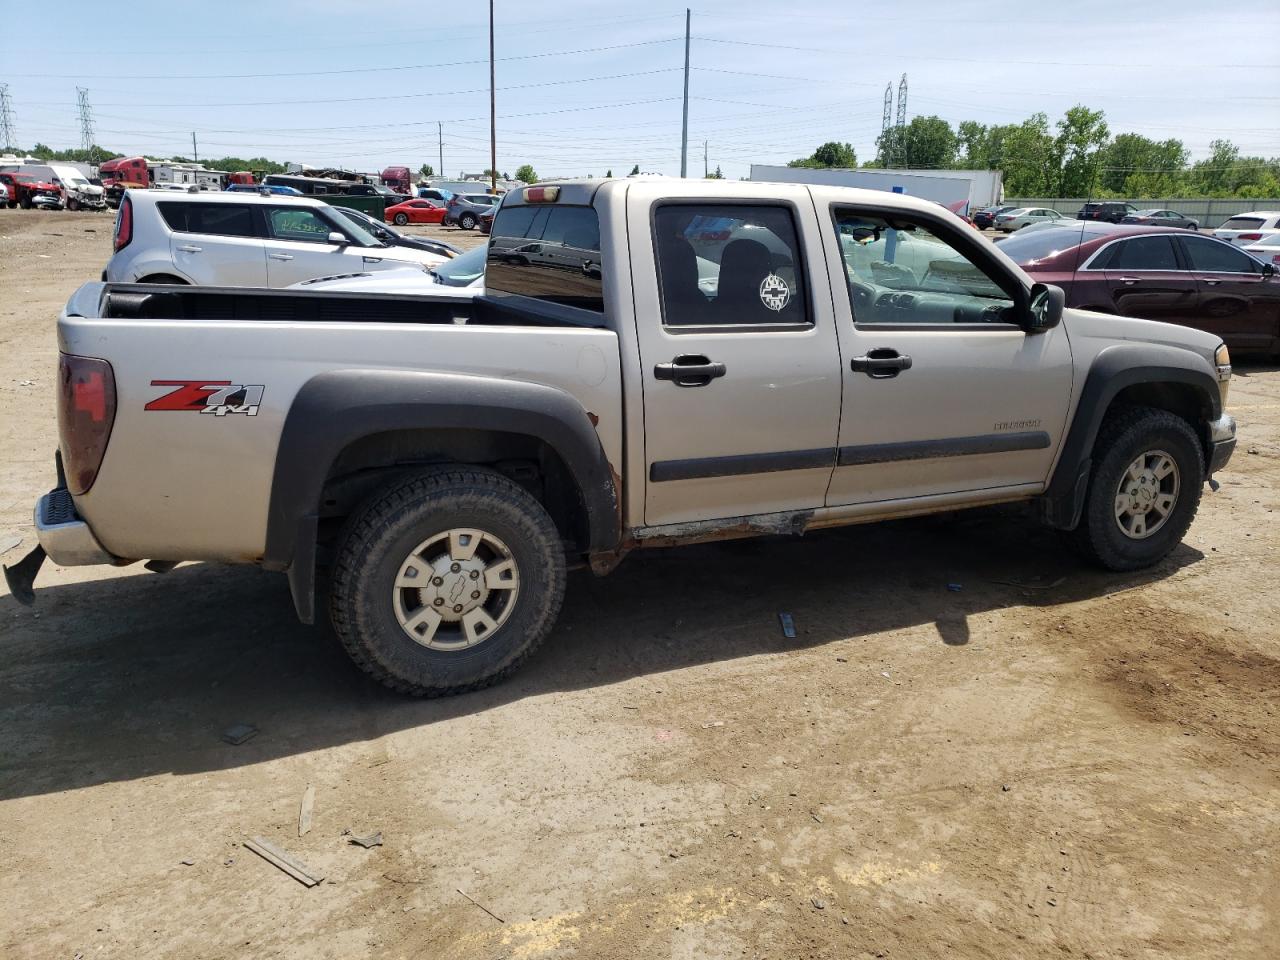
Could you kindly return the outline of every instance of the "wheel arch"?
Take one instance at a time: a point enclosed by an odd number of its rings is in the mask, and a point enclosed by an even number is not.
[[[550,493],[545,503],[565,535],[586,554],[615,551],[621,535],[620,497],[616,477],[585,409],[570,394],[551,386],[467,375],[409,371],[347,370],[321,373],[304,384],[289,409],[279,443],[270,497],[264,567],[288,571],[298,615],[306,622],[313,620],[316,553],[327,499],[334,500],[328,511],[337,513],[390,474],[410,471],[426,463],[449,462],[495,465],[519,481],[521,465],[536,464]]]
[[[1159,344],[1117,344],[1100,351],[1089,369],[1053,475],[1040,501],[1042,517],[1052,527],[1072,530],[1079,521],[1088,487],[1094,444],[1107,414],[1120,407],[1139,405],[1167,410],[1187,420],[1207,447],[1207,425],[1221,416],[1222,408],[1217,379],[1188,350]]]

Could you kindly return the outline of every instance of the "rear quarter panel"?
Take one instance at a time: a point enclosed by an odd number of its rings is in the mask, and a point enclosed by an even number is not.
[[[617,335],[606,330],[364,323],[105,319],[64,314],[58,326],[62,351],[106,359],[113,365],[118,408],[104,460],[95,485],[75,503],[105,547],[119,557],[148,559],[257,561],[263,554],[276,453],[286,415],[301,386],[320,372],[348,369],[426,370],[535,382],[563,389],[599,418],[597,429],[608,460],[618,469],[622,461],[621,389]],[[177,388],[151,384],[156,380],[226,382],[263,388],[258,414],[210,415],[196,412],[144,410],[147,404]],[[90,283],[68,304],[69,311],[87,313],[102,285]]]

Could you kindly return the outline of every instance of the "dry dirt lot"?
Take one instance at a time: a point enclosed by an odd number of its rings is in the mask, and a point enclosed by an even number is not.
[[[561,626],[521,673],[494,690],[433,703],[402,699],[363,679],[324,630],[297,625],[282,576],[192,563],[161,577],[135,568],[44,569],[33,609],[0,592],[0,953],[5,958],[243,957],[678,958],[1274,957],[1280,940],[1280,488],[1280,371],[1244,366],[1231,390],[1242,446],[1181,547],[1159,569],[1124,577],[1084,568],[1014,509],[856,528],[803,538],[712,545],[633,556],[609,579],[573,574]],[[24,537],[3,559],[12,563],[31,545],[30,504],[52,482],[54,317],[70,291],[98,274],[109,250],[109,216],[0,212],[0,538]],[[255,834],[275,841],[327,876],[309,890],[240,845]],[[220,742],[221,731],[243,721],[262,731],[240,747]],[[299,799],[315,787],[314,829],[298,837]],[[347,843],[345,829],[385,836],[369,851]],[[793,613],[800,638],[781,637],[778,612]]]

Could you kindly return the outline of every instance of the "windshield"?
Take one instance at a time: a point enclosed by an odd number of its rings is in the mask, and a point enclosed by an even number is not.
[[[459,287],[468,286],[483,275],[488,248],[482,245],[471,249],[448,261],[433,267],[432,271],[438,282],[445,285]]]
[[[999,249],[1020,265],[1031,264],[1056,256],[1066,250],[1079,246],[1082,241],[1105,235],[1101,232],[1059,227],[1051,227],[1028,233],[1018,232],[998,245]]]

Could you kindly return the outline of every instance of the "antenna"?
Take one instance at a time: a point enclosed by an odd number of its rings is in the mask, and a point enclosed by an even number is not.
[[[899,156],[899,165],[903,167],[907,166],[909,162],[905,137],[905,127],[907,108],[907,95],[908,91],[907,74],[903,73],[898,87],[896,120],[897,138],[897,148]]]
[[[79,121],[81,133],[81,148],[88,156],[89,163],[93,163],[94,141],[94,134],[92,110],[88,100],[88,88],[77,87]]]
[[[889,164],[893,161],[888,152],[890,150],[889,133],[892,124],[893,112],[893,95],[892,82],[886,84],[884,96],[882,126],[880,141],[881,150],[884,154],[885,163]]]
[[[16,150],[16,140],[8,84],[0,84],[0,141],[6,151]]]

